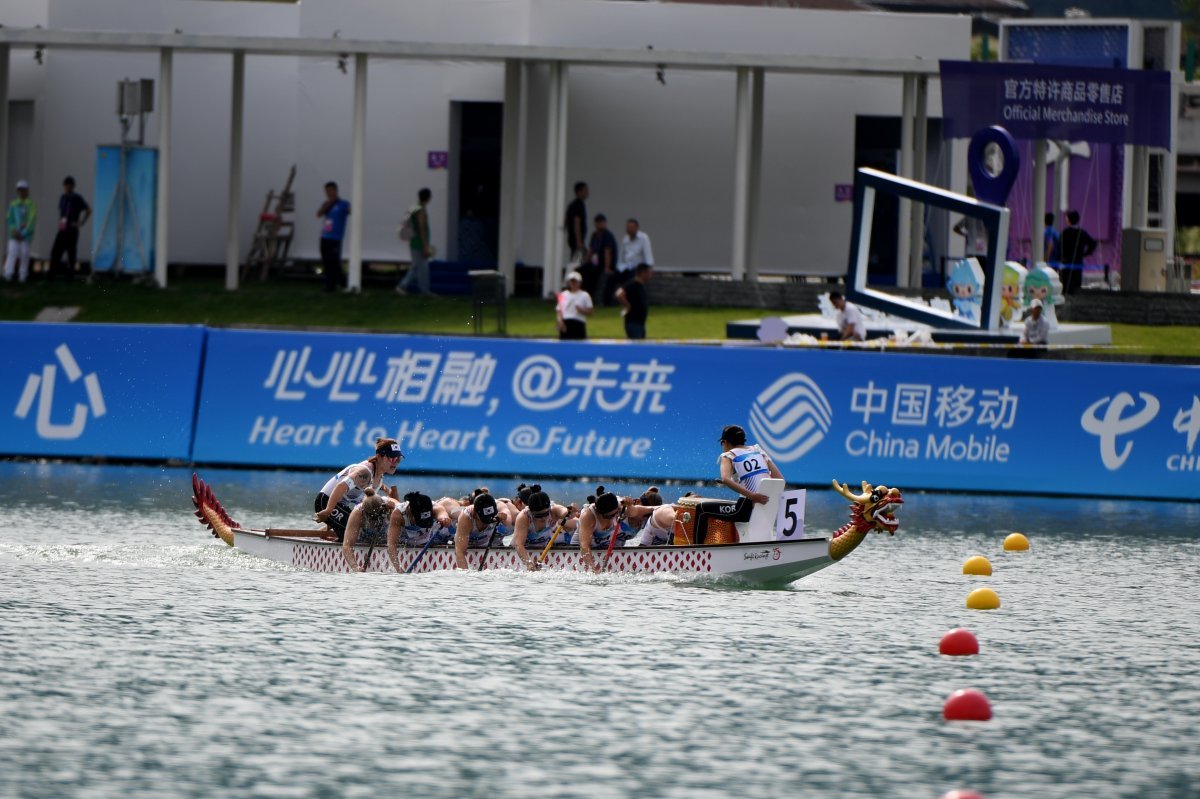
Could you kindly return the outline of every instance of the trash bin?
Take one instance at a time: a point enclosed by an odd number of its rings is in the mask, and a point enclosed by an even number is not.
[[[497,328],[496,332],[502,335],[507,334],[507,289],[504,274],[494,270],[473,270],[468,273],[471,283],[473,328],[476,335],[484,333],[484,319],[488,306],[494,308]]]

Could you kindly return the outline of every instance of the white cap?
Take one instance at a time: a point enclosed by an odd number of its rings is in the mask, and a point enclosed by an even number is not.
[[[1043,304],[1042,300],[1038,298],[1034,298],[1030,303],[1030,308],[1042,308]]]
[[[582,282],[582,277],[580,273],[576,271],[572,271],[565,277],[568,282],[573,280],[577,281]]]
[[[28,189],[29,185],[27,181],[22,179],[17,182],[16,187],[18,189]]]

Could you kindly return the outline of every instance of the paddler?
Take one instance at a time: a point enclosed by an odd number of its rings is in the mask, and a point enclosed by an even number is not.
[[[745,431],[738,425],[728,425],[722,431],[720,441],[723,451],[718,460],[720,471],[720,483],[757,504],[764,504],[769,501],[769,497],[757,489],[765,477],[783,479],[782,475],[769,456],[757,445],[747,445]]]
[[[613,535],[621,536],[618,519],[621,514],[622,504],[633,504],[629,501],[623,502],[618,496],[607,491],[600,485],[594,497],[589,497],[589,503],[581,510],[578,522],[578,532],[572,541],[580,546],[581,562],[588,571],[599,572],[593,553],[594,549],[606,550]]]
[[[377,492],[386,491],[392,499],[398,498],[395,488],[388,489],[383,486],[383,478],[389,474],[394,474],[403,455],[396,440],[389,438],[376,439],[375,454],[363,462],[348,465],[328,480],[314,500],[314,521],[323,522],[337,535],[338,540],[343,540],[348,518],[351,512],[363,499],[365,489],[369,487]]]
[[[626,506],[626,516],[632,526],[641,522],[641,527],[633,537],[625,543],[625,547],[638,546],[659,546],[671,543],[675,519],[675,511],[672,505],[664,505],[660,490],[652,485],[641,496],[636,505]]]
[[[554,503],[540,485],[534,484],[525,491],[522,503],[526,506],[515,515],[514,531],[511,537],[506,539],[505,544],[515,549],[521,561],[530,571],[539,568],[538,558],[541,550],[550,543],[561,521],[565,530],[575,529],[576,519],[567,520],[570,512],[567,507]],[[560,533],[556,543],[565,543],[570,533]]]
[[[486,547],[495,535],[504,535],[504,525],[508,523],[508,515],[499,508],[494,497],[487,493],[477,493],[470,506],[464,507],[458,515],[455,539],[456,567],[462,569],[469,568],[466,556],[468,547]]]
[[[351,571],[366,571],[369,565],[365,559],[360,565],[354,553],[355,544],[361,543],[371,547],[384,546],[388,540],[390,517],[399,504],[396,500],[383,494],[377,494],[374,489],[368,487],[364,491],[364,499],[350,512],[345,528],[343,544],[343,555]]]
[[[403,571],[399,566],[398,551],[399,546],[416,547],[439,545],[449,542],[453,534],[453,523],[443,507],[434,503],[428,496],[418,492],[409,492],[391,514],[387,535],[387,545],[388,555],[394,570],[399,573]]]

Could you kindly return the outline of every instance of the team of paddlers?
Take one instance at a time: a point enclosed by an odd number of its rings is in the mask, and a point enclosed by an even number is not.
[[[585,568],[597,569],[595,550],[603,551],[613,546],[656,546],[670,543],[676,520],[674,505],[664,503],[660,489],[652,486],[638,497],[621,497],[599,486],[583,505],[555,503],[539,484],[519,484],[512,497],[498,497],[482,486],[463,498],[443,497],[436,500],[417,491],[400,495],[398,488],[384,484],[384,478],[394,474],[404,455],[395,439],[378,438],[373,457],[347,466],[329,479],[315,498],[313,519],[326,525],[329,535],[341,541],[348,564],[355,570],[362,568],[353,551],[357,544],[386,547],[394,569],[399,572],[399,547],[426,548],[454,544],[457,567],[466,569],[468,548],[493,546],[498,542],[513,549],[528,568],[538,569],[540,556],[552,546],[578,547]],[[763,477],[783,477],[766,452],[756,445],[747,445],[744,429],[732,424],[721,431],[720,483],[752,502],[765,503],[768,497],[757,490]]]

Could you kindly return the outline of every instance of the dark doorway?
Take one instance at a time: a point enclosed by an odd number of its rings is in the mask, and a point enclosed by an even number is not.
[[[868,282],[873,285],[892,286],[896,285],[896,272],[899,225],[899,199],[895,196],[876,192],[868,264]],[[899,117],[857,116],[855,130],[855,169],[867,167],[894,174],[898,172],[898,160],[901,142],[901,122]],[[944,257],[944,247],[938,244],[946,240],[949,221],[945,212],[918,206],[925,215],[925,242],[924,247],[926,270],[939,270]],[[948,148],[942,148],[941,119],[927,119],[926,175],[917,178],[938,185],[949,185],[946,177]],[[928,271],[923,277],[926,283],[931,276]]]
[[[449,207],[451,229],[449,260],[491,266],[497,263],[503,118],[503,104],[495,102],[457,102],[452,104],[451,113],[452,149],[450,155],[451,173]]]

